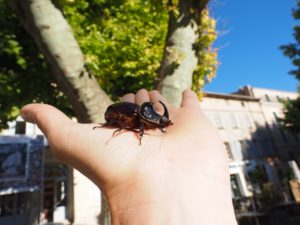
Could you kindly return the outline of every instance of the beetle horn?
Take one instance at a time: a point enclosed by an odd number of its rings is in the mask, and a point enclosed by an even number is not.
[[[160,105],[161,103],[164,109],[164,113],[162,117],[167,117],[165,118],[169,119],[169,115],[168,110],[165,104],[161,101],[159,101],[160,103]]]

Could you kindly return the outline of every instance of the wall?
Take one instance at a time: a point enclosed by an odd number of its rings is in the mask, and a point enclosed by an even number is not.
[[[73,175],[74,177],[74,224],[94,225],[98,225],[98,217],[101,211],[101,196],[98,187],[87,178],[78,171],[74,169]]]

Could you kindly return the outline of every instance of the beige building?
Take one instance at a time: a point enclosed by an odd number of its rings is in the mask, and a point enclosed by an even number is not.
[[[253,195],[253,182],[261,170],[265,175],[265,183],[271,183],[277,191],[281,191],[281,177],[278,168],[286,168],[285,161],[294,160],[300,155],[300,138],[294,135],[287,134],[279,125],[279,118],[283,116],[283,107],[282,100],[289,99],[293,99],[297,97],[296,93],[258,88],[254,88],[250,86],[246,86],[231,94],[205,93],[201,104],[201,108],[207,117],[218,130],[219,134],[227,149],[231,179],[233,198],[250,197]],[[294,171],[295,174],[299,174],[299,171]]]
[[[250,144],[252,133],[256,130],[255,121],[258,121],[263,127],[264,123],[263,115],[260,109],[259,99],[246,96],[230,95],[211,93],[205,93],[202,101],[200,104],[202,110],[218,131],[221,138],[226,147],[228,156],[232,187],[233,196],[240,197],[238,196],[243,196],[247,197],[252,195],[250,189],[247,185],[246,177],[244,175],[245,162],[244,160],[246,152],[243,148],[244,146]]]
[[[279,123],[279,119],[283,117],[283,101],[297,98],[298,94],[296,93],[284,91],[266,89],[262,88],[255,88],[250,86],[246,86],[239,89],[237,93],[248,96],[258,98],[260,99],[261,111],[263,112],[267,127],[271,135],[272,141],[279,152],[281,159],[287,160],[292,158],[294,159],[299,157],[300,151],[299,145],[300,137],[299,135],[293,135],[286,132],[281,128]]]

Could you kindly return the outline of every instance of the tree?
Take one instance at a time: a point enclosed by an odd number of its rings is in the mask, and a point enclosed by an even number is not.
[[[283,122],[285,128],[292,133],[294,133],[296,134],[300,132],[300,97],[296,98],[298,99],[293,100],[289,100],[284,103],[285,105],[284,114],[284,118],[280,120]]]
[[[284,117],[281,121],[282,121],[284,127],[289,131],[293,133],[299,133],[300,131],[300,96],[296,99],[285,102]],[[296,68],[290,71],[289,73],[294,76],[299,80],[300,80],[300,26],[296,25],[295,25],[293,31],[294,29],[293,35],[295,39],[295,43],[291,43],[286,45],[283,45],[279,48],[283,51],[284,55],[285,55],[291,59],[293,64]],[[300,19],[300,1],[296,1],[296,7],[292,12],[293,17],[296,21]],[[300,89],[299,87],[298,93],[300,93]]]
[[[181,93],[185,88],[193,86],[194,90],[198,91],[204,85],[203,80],[205,79],[210,80],[215,74],[217,65],[215,52],[208,48],[212,43],[216,37],[214,20],[211,20],[208,16],[208,10],[203,10],[208,1],[187,1],[181,0],[176,4],[171,1],[170,0],[168,6],[170,7],[169,14],[169,20],[168,31],[162,64],[159,70],[159,79],[158,88],[168,101],[173,103],[175,105],[179,105]]]
[[[68,114],[75,115],[79,122],[102,122],[105,108],[124,93],[137,90],[142,87],[151,89],[157,86],[172,104],[178,104],[180,95],[184,88],[192,87],[199,93],[201,87],[215,75],[217,65],[216,52],[210,46],[216,37],[214,20],[209,17],[206,7],[208,0],[181,0],[177,1],[167,0],[77,0],[57,0],[53,2],[49,0],[12,0],[8,1],[0,0],[0,22],[1,26],[0,37],[0,61],[1,65],[0,74],[0,126],[5,127],[8,121],[13,120],[18,114],[21,106],[30,102],[46,102],[56,106]],[[7,3],[13,11],[9,9]]]
[[[216,53],[210,46],[216,37],[214,20],[208,16],[208,10],[203,10],[207,1],[183,1],[178,2],[153,0],[149,1],[127,0],[112,1],[104,0],[76,1],[66,0],[54,1],[55,5],[50,1],[23,1],[19,0],[7,1],[15,13],[11,12],[4,0],[0,0],[0,23],[1,27],[0,38],[1,49],[0,54],[0,103],[2,110],[0,114],[0,126],[4,127],[18,115],[20,106],[30,102],[46,102],[54,105],[70,115],[75,115],[80,122],[101,121],[103,113],[107,105],[111,103],[110,98],[114,101],[121,95],[127,92],[133,92],[142,87],[153,89],[157,83],[164,93],[164,87],[173,85],[163,81],[187,67],[184,63],[178,62],[186,57],[184,52],[175,54],[169,53],[169,49],[175,49],[178,44],[170,42],[170,36],[178,33],[174,32],[185,26],[195,30],[194,38],[188,42],[189,57],[194,57],[198,63],[191,65],[191,69],[180,78],[182,86],[174,91],[178,95],[183,89],[192,85],[190,80],[193,80],[193,88],[199,92],[206,80],[210,80],[214,76],[217,65]],[[161,68],[171,68],[176,65],[172,70],[166,70]],[[170,16],[170,21],[168,25],[168,12]],[[164,61],[160,63],[164,53]],[[186,78],[190,82],[182,82]],[[160,70],[160,77],[156,74]],[[164,51],[165,38],[166,46]]]

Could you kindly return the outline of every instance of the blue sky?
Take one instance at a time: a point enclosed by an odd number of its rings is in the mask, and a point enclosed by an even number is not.
[[[291,15],[291,11],[295,4],[295,0],[253,0],[249,1],[241,0],[211,0],[209,8],[211,14],[217,21],[217,29],[220,35],[214,45],[218,50],[218,59],[220,63],[217,74],[217,77],[213,79],[211,83],[206,85],[204,90],[209,92],[230,93],[245,85],[250,85],[256,87],[261,87],[280,90],[293,91],[297,91],[297,81],[293,76],[288,74],[289,70],[293,69],[293,66],[288,58],[283,55],[279,48],[280,45],[286,44],[294,41],[292,35],[292,29],[296,22]]]

